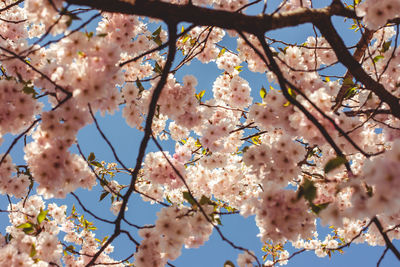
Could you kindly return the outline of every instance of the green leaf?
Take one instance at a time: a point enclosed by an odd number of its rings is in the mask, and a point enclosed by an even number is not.
[[[384,56],[382,55],[378,55],[374,57],[373,60],[375,63],[379,61],[379,60],[384,58]]]
[[[262,88],[261,88],[259,93],[260,93],[261,98],[265,98],[266,94],[267,93],[265,88],[262,86]]]
[[[353,24],[349,29],[356,29],[357,30],[358,29],[358,25],[357,24]]]
[[[355,95],[356,95],[357,91],[357,88],[355,87],[352,87],[348,88],[345,94],[344,99],[349,99]]]
[[[196,139],[195,146],[198,147],[202,147],[202,145],[199,139]]]
[[[160,36],[159,35],[155,37],[152,37],[152,39],[157,45],[161,46],[162,44],[162,42]]]
[[[284,54],[286,54],[286,52],[288,48],[288,46],[282,49],[281,47],[278,47],[278,51],[279,50]]]
[[[241,72],[243,67],[244,66],[237,65],[239,66],[235,66],[234,69],[235,69],[239,72]]]
[[[139,79],[137,78],[136,82],[136,86],[137,86],[139,90],[139,94],[141,94],[145,89]]]
[[[24,223],[17,226],[16,228],[22,229],[33,228],[34,225],[32,223],[28,222],[26,223]]]
[[[67,251],[71,253],[75,253],[74,249],[75,251],[75,247],[73,245],[69,245],[69,246],[65,248],[65,251]]]
[[[29,222],[22,224],[16,227],[22,229],[23,229],[23,231],[27,234],[31,234],[35,231],[34,226],[35,225],[30,222]]]
[[[354,84],[353,79],[350,77],[348,77],[343,80],[343,85],[353,86]]]
[[[157,73],[160,74],[162,74],[162,69],[158,63],[156,62],[155,61],[155,66],[153,70]]]
[[[290,88],[286,89],[288,90],[288,94],[294,98],[296,98],[296,94],[295,91]]]
[[[88,161],[91,162],[95,160],[95,154],[92,152],[91,152],[88,157]]]
[[[105,37],[109,34],[107,33],[99,33],[101,34],[97,34],[96,36],[101,37]]]
[[[37,219],[38,224],[40,224],[44,220],[46,219],[46,215],[47,215],[49,211],[47,210],[41,210],[41,211],[38,216]]]
[[[255,135],[257,136],[253,136],[251,139],[251,142],[252,140],[254,144],[261,144],[260,135]]]
[[[86,35],[88,39],[92,38],[94,34],[93,32],[86,32],[85,35]]]
[[[151,34],[154,36],[159,36],[161,32],[162,27],[160,26]]]
[[[106,191],[104,192],[100,195],[100,197],[99,201],[101,201],[110,193]]]
[[[317,216],[319,213],[319,212],[326,208],[327,208],[330,203],[325,203],[317,205],[316,205],[312,203],[310,203],[311,205],[311,209]]]
[[[315,187],[314,182],[306,178],[305,178],[299,189],[297,197],[299,200],[302,196],[303,197],[311,203],[315,198],[316,196],[316,192],[317,188]]]
[[[210,200],[211,199],[203,195],[200,200],[199,203],[201,205],[207,204],[212,205],[214,205],[214,203]]]
[[[224,263],[224,266],[222,267],[235,267],[235,266],[232,261],[228,260]]]
[[[343,164],[347,163],[347,160],[343,157],[338,156],[338,157],[332,159],[328,161],[324,168],[324,172],[327,173],[328,173],[333,170],[337,168]]]
[[[103,167],[102,164],[97,161],[91,161],[90,164],[97,167],[102,168]]]
[[[242,150],[243,154],[244,153],[249,149],[249,146],[245,146]]]
[[[187,34],[185,35],[184,36],[182,40],[182,43],[185,43],[190,37],[191,36]]]
[[[103,188],[104,187],[108,185],[108,182],[103,176],[101,180],[100,178],[100,184]]]
[[[32,258],[37,254],[37,250],[36,249],[35,244],[32,244],[30,253],[30,257]]]
[[[173,204],[173,203],[170,199],[168,195],[166,195],[166,200],[168,203]]]
[[[226,48],[222,48],[219,53],[218,56],[218,58],[222,56],[226,51]]]
[[[373,196],[373,187],[368,185],[369,184],[365,184],[366,189],[367,193],[368,196],[371,197]]]
[[[192,206],[195,205],[196,205],[196,201],[194,199],[188,191],[184,191],[183,194],[183,198],[188,201],[188,203],[192,205]]]
[[[390,46],[392,42],[391,40],[384,42],[382,46],[382,49],[379,51],[383,53],[389,50]]]
[[[22,90],[23,90],[24,93],[29,95],[30,94],[33,96],[31,97],[35,97],[37,94],[35,90],[34,91],[34,86],[31,86],[25,85]]]
[[[201,100],[205,93],[205,90],[203,90],[197,94],[195,94],[196,99],[200,101],[201,101]]]

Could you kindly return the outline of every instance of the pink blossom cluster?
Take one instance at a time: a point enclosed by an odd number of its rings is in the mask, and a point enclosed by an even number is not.
[[[228,75],[222,75],[217,78],[213,85],[213,90],[214,96],[216,100],[225,103],[225,105],[233,108],[237,108],[242,109],[246,108],[250,105],[252,101],[252,97],[250,95],[251,89],[247,81],[241,77],[237,75],[232,78]],[[218,58],[217,63],[218,63]]]
[[[44,220],[39,223],[38,216],[45,207],[44,203],[39,196],[32,196],[27,199],[25,204],[23,200],[16,204],[9,206],[10,213],[9,214],[10,221],[12,225],[7,227],[7,234],[12,236],[12,239],[7,243],[4,242],[4,237],[2,237],[2,243],[0,249],[1,260],[0,258],[1,265],[30,266],[48,266],[52,262],[57,264],[61,264],[62,251],[62,246],[57,237],[60,230],[58,225],[65,220],[65,206],[59,207],[53,203],[52,212],[48,215],[54,216],[54,220]],[[29,227],[25,224],[36,225]]]
[[[51,30],[51,34],[55,35],[61,33],[66,30],[68,17],[60,15],[59,12],[63,6],[63,0],[57,0],[50,2],[45,2],[38,0],[29,0],[25,2],[24,7],[26,11],[27,16],[29,20],[36,24],[43,24],[46,30]]]
[[[24,94],[24,86],[16,81],[3,79],[4,80],[0,80],[0,136],[9,133],[16,134],[25,129],[33,122],[37,114],[39,114],[41,110],[43,105],[32,98],[32,95]]]
[[[46,210],[46,205],[40,196],[35,195],[30,197],[15,204],[9,205],[8,211],[11,225],[6,228],[8,237],[1,236],[0,249],[0,265],[47,267],[56,264],[61,266],[61,259],[67,267],[76,267],[85,265],[93,258],[89,255],[94,255],[98,250],[100,245],[95,239],[95,234],[88,229],[81,229],[85,227],[79,221],[78,225],[71,216],[66,216],[67,205],[59,206],[53,203],[48,204]],[[107,255],[113,251],[113,246],[108,246],[95,263],[102,263],[106,266],[112,264],[115,266],[124,266],[116,262]],[[79,251],[74,251],[75,247],[61,242],[58,238],[60,232],[65,232],[64,241],[82,247]],[[73,255],[78,253],[78,258]],[[70,250],[63,248],[68,246]],[[10,241],[5,242],[6,238]]]
[[[190,51],[195,55],[197,59],[204,63],[208,63],[216,60],[221,50],[215,45],[222,40],[225,34],[225,31],[219,28],[215,27],[211,29],[207,27],[195,27],[190,30],[188,34],[178,40],[177,45],[178,49],[182,50],[183,53],[186,54]]]
[[[370,214],[379,214],[382,210],[386,210],[385,215],[392,215],[389,211],[397,212],[397,208],[400,200],[400,193],[393,189],[399,187],[400,180],[397,172],[400,166],[400,141],[396,140],[392,145],[391,149],[381,156],[366,161],[363,167],[363,175],[365,178],[365,182],[367,185],[372,187],[372,197],[367,199],[365,204],[368,208]]]
[[[190,210],[187,208],[180,208],[172,206],[168,208],[164,208],[156,214],[158,218],[154,228],[146,228],[139,230],[139,234],[143,239],[135,255],[135,266],[142,267],[150,267],[165,266],[167,260],[174,260],[181,254],[181,250],[183,245],[188,248],[196,248],[204,244],[209,238],[213,229],[213,225],[206,220],[203,214],[199,211]],[[213,211],[213,207],[206,205],[202,207],[207,214]]]
[[[11,156],[7,155],[3,161],[2,165],[0,167],[0,194],[7,194],[13,196],[17,198],[21,198],[25,196],[28,190],[28,187],[30,183],[29,177],[25,174],[21,174],[13,177],[12,173],[16,171],[16,166],[12,162]],[[0,155],[3,156],[4,154]]]
[[[399,1],[395,0],[386,0],[382,1],[372,0],[361,1],[363,2],[356,6],[356,11],[358,16],[363,17],[363,21],[369,29],[375,30],[383,26],[387,23],[389,19],[391,19],[399,17],[400,11],[400,5]]]
[[[366,116],[349,117],[343,114],[354,106],[372,109],[389,109],[378,97],[363,88],[351,78],[346,81],[323,79],[316,69],[336,64],[337,56],[324,37],[308,37],[305,43],[272,50],[284,77],[293,85],[286,89],[291,98],[297,100],[322,126],[345,155],[352,171],[346,171],[343,165],[328,173],[323,168],[337,155],[311,120],[286,99],[282,91],[273,88],[261,90],[262,103],[254,103],[251,86],[240,70],[246,62],[249,71],[265,73],[270,82],[277,82],[277,78],[242,37],[237,39],[237,52],[220,47],[226,31],[216,27],[195,27],[177,39],[177,48],[182,51],[185,64],[195,59],[203,63],[212,63],[225,72],[213,82],[211,99],[196,91],[197,79],[189,74],[180,81],[170,72],[157,104],[152,126],[152,134],[162,140],[171,137],[176,143],[174,152],[150,152],[146,155],[135,187],[145,200],[160,201],[166,199],[175,204],[160,211],[154,227],[144,228],[138,232],[143,239],[135,255],[135,266],[163,266],[180,255],[182,246],[197,248],[209,239],[213,226],[195,204],[191,209],[182,205],[187,189],[184,180],[196,199],[204,197],[215,200],[245,216],[255,215],[262,242],[284,243],[289,240],[295,247],[313,251],[322,258],[339,246],[337,239],[330,235],[319,241],[315,225],[316,213],[323,223],[337,226],[337,235],[347,241],[352,240],[373,216],[377,216],[387,230],[399,224],[400,201],[398,172],[400,161],[399,120],[388,114],[375,115],[383,124],[378,125]],[[6,23],[0,30],[0,45],[22,56],[22,58],[7,58],[0,63],[9,77],[0,80],[0,137],[8,133],[19,134],[30,126],[40,116],[40,121],[29,133],[33,140],[24,147],[25,157],[31,175],[17,173],[10,155],[6,156],[0,167],[0,193],[22,198],[26,195],[31,181],[38,184],[36,193],[46,198],[63,198],[80,187],[90,189],[96,185],[96,178],[85,159],[68,151],[74,143],[79,130],[92,122],[90,111],[112,114],[122,106],[122,115],[129,126],[142,130],[152,96],[165,63],[165,55],[160,51],[139,55],[168,41],[167,33],[162,27],[153,32],[148,29],[150,22],[131,15],[104,13],[94,33],[67,31],[69,15],[58,12],[63,8],[63,1],[26,0],[23,8],[16,6],[0,14],[3,20],[27,20],[20,23]],[[39,222],[38,216],[46,208],[40,196],[35,195],[10,207],[11,226],[6,230],[13,237],[9,243],[0,243],[0,266],[6,261],[23,266],[46,266],[51,262],[61,264],[61,257],[66,266],[81,266],[88,263],[101,246],[93,232],[86,229],[79,231],[71,220],[66,218],[66,207],[48,204],[48,219]],[[398,98],[400,49],[391,47],[390,40],[397,34],[392,26],[375,31],[365,59],[360,63],[365,71]],[[369,29],[377,29],[400,15],[400,3],[394,0],[366,0],[354,8]],[[233,12],[249,2],[244,0],[192,0],[192,4]],[[52,35],[63,33],[63,38],[49,46],[30,45],[26,38],[36,38],[51,28]],[[69,254],[62,257],[62,246],[57,236],[61,230],[67,233],[63,241],[80,245],[80,256]],[[372,245],[385,245],[376,228],[372,227],[356,241]],[[368,159],[344,138],[324,115],[329,116],[366,153],[381,153]],[[354,96],[346,96],[337,112],[332,109],[337,94],[347,82],[354,91]],[[289,0],[280,5],[280,12],[311,7],[311,1]],[[298,193],[306,179],[315,187],[315,198],[307,200]],[[114,197],[126,186],[116,177],[104,189]],[[114,248],[109,245],[96,261],[99,265],[114,262],[108,255]],[[239,266],[252,266],[254,258],[245,252],[237,260]],[[38,92],[47,96],[52,109],[42,110],[44,105],[35,98]],[[121,199],[112,202],[110,209],[116,216],[121,211]],[[258,50],[263,49],[254,35],[245,35]],[[203,209],[210,220],[214,211],[212,206],[204,205]],[[287,250],[279,254],[280,263],[285,264],[289,256]],[[400,238],[400,231],[394,229],[389,235],[390,239]],[[167,1],[176,4],[189,4],[184,0]],[[13,2],[8,0],[0,3],[0,9]],[[22,227],[26,223],[33,225],[29,231]],[[310,210],[316,207],[322,208],[320,212]]]
[[[96,180],[95,176],[88,166],[85,160],[76,154],[71,154],[68,150],[73,140],[68,140],[60,138],[50,138],[48,133],[43,131],[39,128],[33,135],[34,142],[28,144],[25,149],[25,158],[30,168],[31,173],[35,177],[35,181],[39,183],[37,190],[39,194],[43,195],[47,198],[57,197],[58,198],[64,198],[66,194],[74,191],[79,187],[90,189],[96,184]]]
[[[144,174],[143,178],[148,181],[150,181],[153,183],[167,186],[171,189],[181,187],[183,184],[181,178],[177,174],[174,169],[171,165],[167,160],[168,159],[184,178],[185,174],[185,169],[183,163],[171,157],[167,151],[165,152],[151,152],[147,154],[144,161],[144,165],[143,170]]]
[[[188,75],[183,78],[183,86],[176,82],[174,78],[170,76],[161,94],[158,104],[160,107],[160,112],[167,116],[173,120],[180,125],[187,128],[192,128],[198,125],[201,121],[201,116],[198,111],[198,102],[195,97],[195,86],[197,85],[197,81],[195,77],[191,75]]]
[[[273,182],[277,186],[285,187],[291,181],[300,174],[300,169],[297,164],[304,158],[304,149],[300,144],[295,142],[288,136],[282,135],[276,139],[272,139],[270,143],[264,143],[257,146],[252,146],[244,153],[243,158],[244,163],[249,166],[252,166],[253,170],[261,177],[264,186],[270,186],[269,182]]]
[[[260,229],[260,238],[263,242],[267,241],[280,242],[284,242],[287,240],[295,241],[299,238],[305,239],[311,236],[313,231],[315,230],[315,216],[307,209],[307,205],[304,199],[297,199],[296,193],[294,191],[286,190],[274,190],[272,185],[264,188],[256,215],[256,221],[257,225]]]

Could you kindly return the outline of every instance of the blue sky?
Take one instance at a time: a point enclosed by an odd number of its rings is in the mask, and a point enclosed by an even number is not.
[[[312,252],[303,253],[293,258],[287,266],[307,267],[314,266],[375,266],[385,247],[369,247],[365,245],[353,245],[345,250],[345,255],[335,253],[331,260],[329,257],[319,258]],[[126,165],[133,167],[135,162],[142,133],[126,125],[120,111],[113,116],[106,115],[104,118],[97,114],[101,128],[114,146],[119,156]],[[209,241],[199,249],[182,249],[182,256],[172,263],[178,267],[190,266],[194,267],[215,266],[222,266],[227,259],[236,263],[238,252],[222,241],[215,231]],[[262,254],[261,248],[262,244],[257,236],[258,230],[255,224],[253,215],[246,219],[236,215],[229,215],[221,219],[223,225],[221,229],[226,237],[236,244],[254,251],[261,260]],[[197,91],[206,90],[205,98],[212,97],[212,85],[217,76],[223,72],[213,63],[204,65],[195,60],[188,66],[183,67],[176,75],[178,82],[186,74],[196,75],[198,79]],[[85,154],[94,153],[98,159],[108,162],[115,162],[110,150],[93,125],[91,125],[79,131],[78,140]],[[127,216],[134,223],[141,225],[154,223],[156,216],[156,212],[160,209],[160,205],[150,205],[135,194],[129,202]],[[94,213],[108,219],[116,218],[109,211],[109,197],[99,203],[100,186],[91,191],[79,190],[77,192],[86,207],[91,209]],[[299,27],[280,30],[271,32],[268,36],[289,42],[303,43],[309,36],[314,34],[311,26],[307,25]],[[253,90],[252,95],[255,102],[260,102],[259,90],[262,86],[269,87],[265,74],[258,74],[252,73],[245,69],[240,75],[248,81]],[[117,259],[124,258],[134,250],[134,245],[121,235],[115,243],[115,251],[113,255]],[[355,44],[358,40],[359,36],[348,30],[350,24],[342,24],[343,18],[334,18],[337,27],[349,44]],[[23,144],[22,139],[11,153],[14,163],[23,164]],[[109,235],[113,228],[103,223],[95,222],[97,227],[96,236],[101,239],[105,235]],[[388,252],[381,266],[389,267],[399,265],[392,252]],[[77,207],[78,211],[82,211],[79,206],[73,198],[67,197],[67,199],[55,201],[56,203],[69,205],[68,213],[73,202]],[[1,234],[5,234],[5,228],[8,224],[6,213],[0,213]],[[4,153],[12,141],[12,136],[7,135],[0,149],[0,153]],[[235,49],[237,43],[227,36],[220,44]],[[8,202],[6,196],[0,196],[1,209],[5,208]],[[345,71],[338,65],[331,70],[341,76]],[[128,176],[120,177],[119,184],[126,184],[130,181]],[[170,150],[174,145],[170,142],[162,142],[163,147]],[[147,151],[158,151],[154,144],[150,141]],[[319,228],[322,236],[330,232],[329,228]],[[322,6],[330,2],[325,0],[316,1]],[[136,230],[125,226],[134,233]],[[93,221],[91,217],[87,214],[87,219]],[[274,4],[281,1],[269,1]],[[174,63],[177,64],[180,53]],[[394,243],[400,246],[400,242]],[[255,8],[249,11],[254,12]],[[53,200],[45,202],[49,203]]]

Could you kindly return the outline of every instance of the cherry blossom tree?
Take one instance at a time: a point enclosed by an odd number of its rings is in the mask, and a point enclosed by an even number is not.
[[[354,243],[385,246],[385,250],[377,261],[379,266],[388,251],[400,260],[400,253],[391,241],[400,238],[400,119],[400,50],[398,46],[400,4],[399,0],[332,0],[324,6],[317,0],[250,1],[245,0],[1,0],[0,5],[0,136],[13,140],[3,147],[0,159],[0,192],[9,203],[2,203],[0,211],[8,215],[10,225],[4,225],[0,239],[0,262],[2,266],[172,266],[184,248],[196,248],[205,245],[213,231],[238,253],[237,262],[226,261],[225,266],[268,266],[283,265],[301,252],[312,251],[319,257],[331,256]],[[137,157],[129,163],[121,160],[118,151],[103,130],[99,117],[112,115],[119,110],[129,127],[143,132],[137,147]],[[259,258],[243,244],[236,244],[226,237],[221,221],[234,214],[255,219],[265,257]],[[111,151],[115,161],[106,163],[93,152],[87,153],[77,137],[78,131],[92,124]],[[152,225],[138,225],[128,209],[134,195],[161,207]],[[196,73],[176,76],[192,62],[215,65],[221,70],[211,88],[196,88],[200,76]],[[271,31],[308,24],[315,34],[298,43],[290,43],[271,37]],[[111,221],[90,210],[75,191],[80,188],[87,190],[100,189],[99,205],[107,206],[115,216]],[[268,88],[252,88],[243,69],[262,75]],[[24,165],[14,164],[10,153],[23,142]],[[334,233],[321,239],[316,229],[318,217],[324,226],[331,226]],[[103,236],[95,236],[96,222],[110,224],[114,229]],[[117,238],[126,236],[133,243],[129,249],[114,247]],[[358,40],[350,45],[340,32],[344,24]],[[76,201],[74,206],[59,205],[53,202],[71,195]],[[113,249],[123,250],[127,258],[113,259]],[[233,46],[223,46],[223,38],[235,41]],[[154,144],[159,151],[148,152],[148,144]],[[174,149],[164,149],[165,144],[173,142]],[[287,246],[295,247],[296,252],[289,254]]]

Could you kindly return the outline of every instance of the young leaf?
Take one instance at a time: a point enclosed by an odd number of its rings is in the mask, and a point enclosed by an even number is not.
[[[29,222],[25,223],[24,223],[17,226],[16,228],[22,229],[33,228],[33,224]]]
[[[243,66],[238,65],[238,66],[233,67],[239,72],[241,72],[243,67]]]
[[[29,95],[30,94],[31,94],[33,98],[37,95],[36,91],[35,91],[33,86],[30,86],[26,85],[23,87],[23,91],[24,93]]]
[[[201,101],[201,100],[205,93],[205,90],[203,90],[197,94],[195,94],[196,99],[199,101]]]
[[[32,243],[30,254],[30,257],[33,258],[37,253],[37,251],[34,243]]]
[[[161,46],[162,44],[162,42],[160,36],[159,35],[155,37],[152,37],[152,39],[157,45]]]
[[[161,28],[162,29],[160,25],[152,34],[154,36],[159,36],[161,32]]]
[[[349,77],[343,80],[343,85],[353,86],[354,84],[353,79]]]
[[[96,161],[93,161],[89,163],[92,165],[100,168],[104,167],[102,165],[102,164]]]
[[[92,32],[86,32],[85,34],[89,40],[91,37],[93,37],[94,33]]]
[[[162,74],[162,69],[158,63],[156,62],[155,61],[155,66],[153,70],[157,73],[160,74]]]
[[[225,53],[226,49],[224,48],[222,48],[219,53],[218,55],[218,59],[220,57]]]
[[[384,58],[384,56],[382,55],[378,55],[374,57],[373,60],[375,63],[379,61],[379,60]]]
[[[262,86],[262,88],[260,90],[260,94],[261,98],[265,98],[267,91],[266,93],[266,89]]]
[[[99,201],[101,201],[110,193],[106,191],[104,192],[100,195],[100,197]]]
[[[379,51],[383,53],[389,50],[390,46],[392,42],[391,40],[384,42],[382,46],[382,49]]]
[[[349,99],[355,95],[356,95],[357,91],[357,88],[355,87],[352,87],[348,88],[345,94],[344,99]]]
[[[47,215],[49,211],[47,210],[41,210],[41,211],[38,216],[37,219],[38,224],[40,224],[44,220],[46,219],[46,215]]]
[[[316,205],[312,203],[311,204],[311,209],[317,216],[323,209],[327,208],[330,203],[325,203]]]
[[[139,79],[137,78],[136,82],[136,86],[137,86],[139,90],[139,94],[141,94],[145,89]]]
[[[35,231],[34,226],[35,225],[29,222],[22,224],[16,227],[22,229],[23,229],[23,231],[27,234],[31,234]]]
[[[228,260],[224,263],[224,266],[222,267],[235,267],[235,266],[232,261]]]
[[[316,188],[313,181],[309,180],[310,179],[305,178],[299,189],[297,197],[299,200],[302,196],[311,203],[314,199],[316,196]]]
[[[190,35],[184,35],[183,40],[182,38],[182,43],[185,43],[190,37]]]
[[[296,98],[296,94],[295,91],[290,88],[288,88],[288,92],[291,97]]]
[[[90,162],[95,160],[95,154],[92,152],[91,152],[88,157],[88,161]]]
[[[183,194],[183,198],[188,201],[188,203],[192,205],[192,206],[197,204],[196,203],[195,201],[188,191],[184,191]]]
[[[338,157],[332,159],[328,161],[324,168],[324,172],[327,173],[328,173],[338,167],[347,162],[347,160],[343,157],[338,156]]]
[[[211,199],[203,195],[200,200],[199,203],[201,205],[207,204],[212,205],[214,205],[214,203],[210,200]]]

